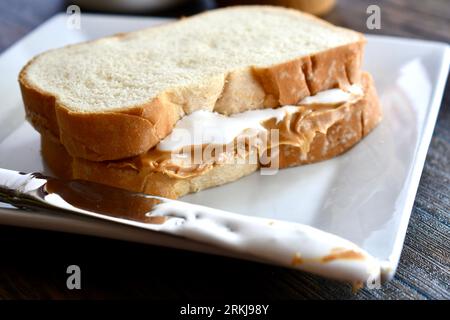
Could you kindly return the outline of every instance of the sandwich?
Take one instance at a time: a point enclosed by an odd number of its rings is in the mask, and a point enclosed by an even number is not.
[[[32,59],[20,72],[19,81],[27,117],[40,134],[43,158],[53,173],[64,178],[89,180],[135,191],[174,198],[233,181],[258,170],[283,168],[325,160],[347,151],[371,131],[381,119],[381,111],[372,77],[360,69],[365,39],[362,34],[332,25],[310,15],[293,10],[267,6],[239,6],[211,11],[160,26],[112,36],[45,52]]]

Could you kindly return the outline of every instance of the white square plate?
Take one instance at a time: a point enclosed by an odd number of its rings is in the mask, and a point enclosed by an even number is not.
[[[368,36],[364,68],[374,76],[384,112],[384,120],[372,133],[346,154],[325,162],[282,170],[270,177],[256,173],[233,183],[184,197],[182,201],[230,211],[239,214],[222,216],[220,212],[211,212],[213,216],[231,220],[248,234],[240,234],[238,240],[231,238],[220,227],[207,234],[212,225],[196,223],[190,232],[150,232],[112,223],[69,215],[54,216],[44,213],[31,213],[13,209],[4,204],[0,211],[0,223],[109,237],[244,258],[289,266],[345,280],[360,281],[366,279],[375,266],[384,278],[391,279],[397,266],[412,206],[442,97],[450,61],[449,46],[441,43],[376,36]],[[17,78],[19,70],[32,56],[48,49],[116,33],[128,31],[163,23],[165,19],[107,16],[82,14],[80,31],[66,28],[66,15],[60,14],[49,20],[0,56],[0,95],[3,100],[0,116],[0,167],[28,172],[46,170],[41,160],[39,136],[25,120]],[[348,261],[333,261],[324,266],[313,259],[324,255],[335,246],[363,251],[367,261],[356,266]],[[258,228],[258,224],[275,221],[281,225],[282,229]],[[304,262],[310,257],[309,263],[296,263],[292,256],[299,258],[299,251]]]

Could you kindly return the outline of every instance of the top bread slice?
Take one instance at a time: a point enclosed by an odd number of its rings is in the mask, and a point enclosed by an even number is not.
[[[21,71],[19,79],[27,117],[38,131],[58,137],[71,156],[96,161],[120,159],[144,153],[169,134],[180,117],[200,109],[229,114],[248,110],[296,103],[305,97],[330,88],[341,87],[360,82],[360,65],[365,38],[359,33],[334,26],[310,15],[293,10],[267,6],[239,6],[212,11],[161,26],[100,39],[45,52],[31,60]]]

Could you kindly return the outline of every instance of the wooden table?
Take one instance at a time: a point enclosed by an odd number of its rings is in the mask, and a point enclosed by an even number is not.
[[[326,299],[450,299],[450,107],[450,92],[448,84],[422,176],[410,222],[400,263],[395,278],[378,290],[361,290],[354,295],[348,285],[293,270],[231,259],[99,238],[0,226],[1,255],[0,260],[0,299],[26,298],[30,299],[103,298],[133,297],[162,299],[173,298],[250,298],[303,299],[307,298]],[[376,33],[428,39],[450,42],[450,3],[446,0],[421,1],[401,0],[384,1],[362,0],[338,0],[338,6],[326,18],[334,23],[368,33],[374,33],[366,28],[366,9],[369,4],[378,3],[382,9],[381,28]],[[0,4],[0,52],[57,12],[64,10],[64,1],[2,0]],[[82,289],[73,291],[66,289],[66,267],[71,264],[79,264],[82,271]],[[187,9],[193,11],[202,7],[201,3]]]

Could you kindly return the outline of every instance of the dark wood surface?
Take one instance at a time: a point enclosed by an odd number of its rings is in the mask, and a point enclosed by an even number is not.
[[[99,238],[1,226],[0,231],[1,254],[0,259],[0,299],[25,298],[29,299],[128,298],[148,298],[159,299],[182,298],[229,299],[234,298],[315,299],[450,299],[450,289],[450,91],[448,84],[418,190],[398,270],[394,279],[377,290],[364,289],[354,294],[348,285],[293,270],[231,259]],[[324,18],[334,23],[368,33],[374,33],[366,28],[366,9],[369,4],[379,4],[381,8],[381,28],[376,33],[428,39],[450,42],[450,2],[446,0],[394,0],[390,1],[354,0],[337,0],[338,6]],[[64,1],[2,0],[0,4],[0,53],[55,13],[64,10]],[[82,271],[82,289],[73,291],[66,289],[66,267],[71,264],[79,264]],[[183,8],[159,14],[166,15],[183,13]],[[199,2],[188,10],[194,11],[204,5]]]

